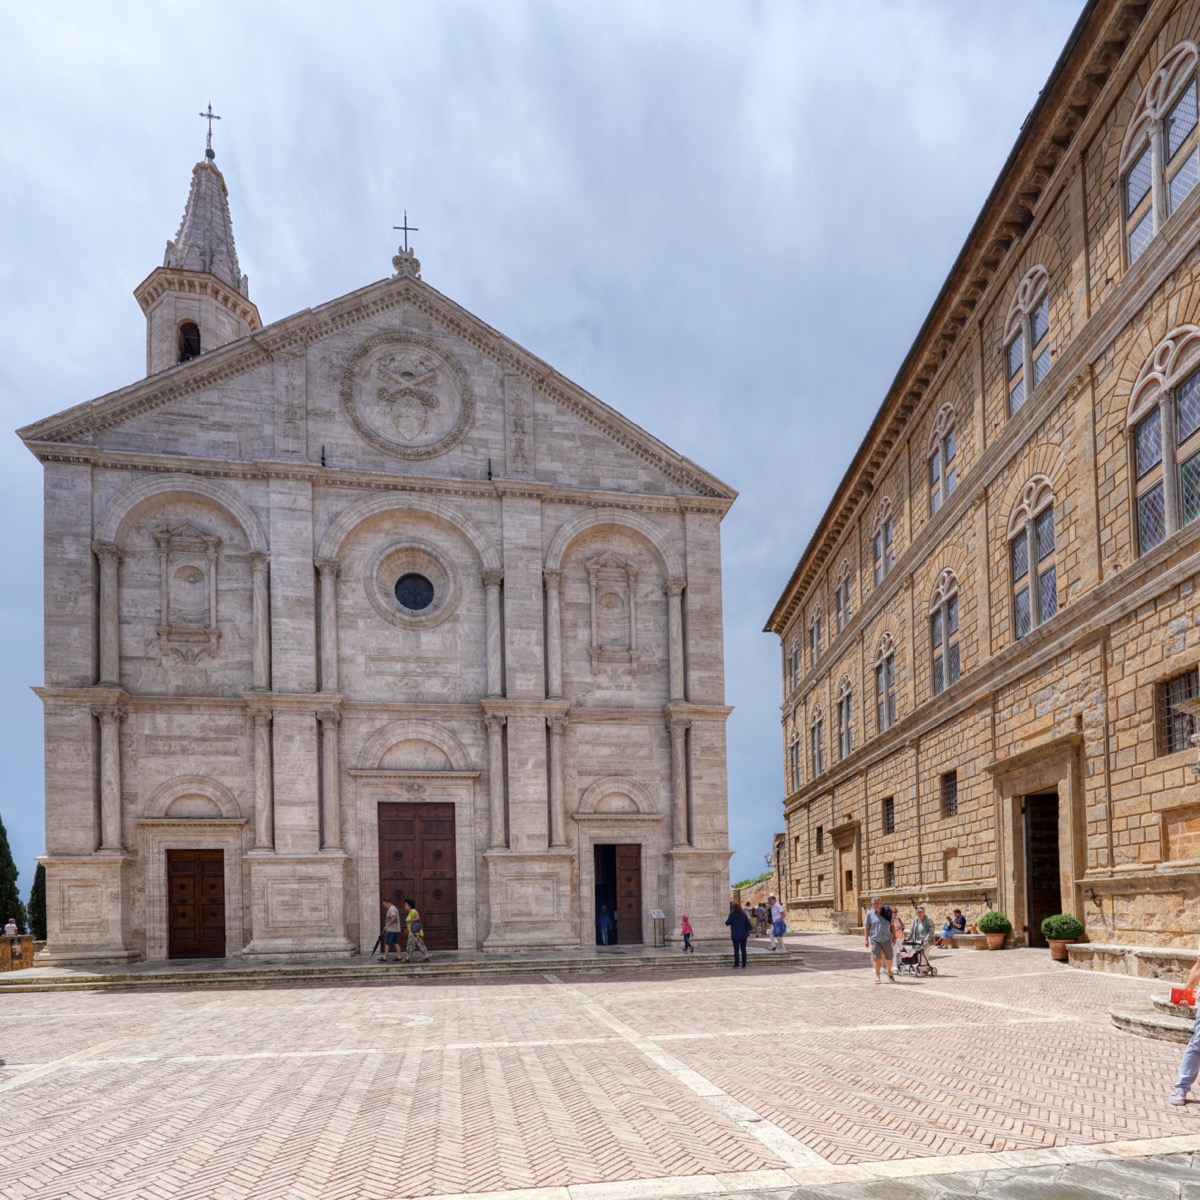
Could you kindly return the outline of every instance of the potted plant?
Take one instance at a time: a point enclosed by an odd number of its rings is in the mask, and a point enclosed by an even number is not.
[[[1047,939],[1053,960],[1064,962],[1068,961],[1067,944],[1076,941],[1084,934],[1084,926],[1074,915],[1066,913],[1059,913],[1045,918],[1041,923],[1042,934]]]
[[[1006,937],[1011,932],[1012,926],[1010,921],[1005,914],[997,911],[990,911],[983,914],[977,923],[978,931],[986,935],[988,950],[997,950],[1003,947]]]

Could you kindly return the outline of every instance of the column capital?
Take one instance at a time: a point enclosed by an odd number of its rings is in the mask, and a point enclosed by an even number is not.
[[[248,555],[252,571],[255,573],[263,573],[267,571],[269,564],[269,556],[266,552],[258,551],[253,551]]]
[[[680,716],[673,714],[669,714],[664,717],[664,722],[665,726],[672,737],[680,737],[690,728],[691,722],[690,718]]]
[[[484,723],[489,733],[497,732],[504,727],[506,720],[506,716],[494,713],[487,713],[484,717]]]
[[[545,569],[543,573],[544,584],[547,589],[556,588],[560,585],[563,571],[555,569]]]
[[[552,735],[557,736],[561,736],[568,727],[569,721],[565,715],[547,717],[547,725]]]
[[[273,719],[273,712],[268,708],[254,708],[251,714],[255,728],[269,727],[272,723]]]
[[[103,725],[108,726],[119,725],[128,715],[127,710],[119,703],[94,704],[91,708],[92,715],[98,717]]]
[[[314,560],[314,564],[320,574],[324,577],[337,578],[340,573],[340,566],[339,561],[335,558],[320,558]]]
[[[93,541],[92,550],[96,557],[103,563],[110,562],[118,564],[123,560],[123,555],[115,543]]]
[[[673,577],[666,580],[663,585],[663,592],[669,596],[677,596],[681,595],[686,585],[686,580],[679,578]]]
[[[323,726],[327,728],[331,727],[336,729],[340,725],[341,715],[339,711],[331,709],[325,710],[318,710],[316,714],[318,720]]]
[[[504,573],[501,569],[489,568],[482,571],[482,579],[485,587],[494,587],[499,586],[503,579]]]

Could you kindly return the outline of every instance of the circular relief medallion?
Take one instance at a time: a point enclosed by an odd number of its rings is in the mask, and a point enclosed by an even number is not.
[[[473,420],[475,400],[468,376],[455,359],[429,339],[410,334],[379,334],[365,342],[349,359],[343,377],[341,392],[342,408],[359,434],[368,442],[390,454],[407,459],[424,459],[445,453],[461,440]]]

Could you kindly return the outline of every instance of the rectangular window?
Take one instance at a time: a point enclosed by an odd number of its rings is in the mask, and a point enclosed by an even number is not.
[[[958,816],[958,808],[957,771],[951,771],[940,776],[940,785],[942,816],[946,818]]]
[[[1127,218],[1133,215],[1137,208],[1150,192],[1152,176],[1151,149],[1149,145],[1127,174],[1125,191],[1126,209],[1125,214]]]
[[[1161,482],[1137,497],[1139,553],[1145,553],[1159,545],[1165,538],[1165,510],[1163,486]]]
[[[1195,719],[1189,714],[1182,711],[1179,706],[1183,701],[1194,699],[1200,694],[1200,671],[1193,669],[1158,684],[1158,754],[1171,754],[1191,749],[1191,738],[1195,732]]]
[[[1039,564],[1049,554],[1053,552],[1055,546],[1053,508],[1052,506],[1042,511],[1036,518],[1034,523],[1037,558]]]
[[[894,655],[888,654],[876,667],[876,700],[877,732],[881,733],[893,726],[895,721],[894,670]]]
[[[852,735],[852,695],[848,692],[838,700],[838,731],[839,759],[844,759],[850,754],[853,748]]]
[[[1181,204],[1200,178],[1200,152],[1193,150],[1184,160],[1180,167],[1170,179],[1168,187],[1168,200],[1169,210],[1172,214]]]
[[[941,693],[945,686],[944,672],[943,619],[942,607],[940,607],[931,615],[931,642],[933,657],[933,689],[935,694]]]
[[[1185,380],[1176,390],[1177,422],[1177,445],[1182,446],[1200,427],[1200,372],[1196,372]]]
[[[884,862],[884,886],[889,889],[895,887],[895,866],[894,862]]]
[[[822,741],[823,736],[822,731],[823,721],[816,721],[811,728],[812,772],[814,777],[819,776],[823,770]]]
[[[801,743],[799,737],[795,737],[790,745],[791,791],[800,788],[801,778],[801,768],[800,757]]]
[[[1179,99],[1166,119],[1165,129],[1168,163],[1173,159],[1197,123],[1197,101],[1196,84],[1194,80]]]
[[[1136,471],[1137,479],[1141,479],[1162,462],[1161,409],[1157,408],[1136,426],[1134,434]]]
[[[1129,234],[1129,256],[1131,265],[1138,258],[1148,245],[1152,238],[1153,231],[1152,214],[1148,210],[1131,230]]]
[[[1022,370],[1024,359],[1024,332],[1019,332],[1008,346],[1006,351],[1007,359],[1007,378],[1011,380]]]
[[[956,438],[955,429],[951,428],[947,433],[943,441],[943,452],[945,483],[944,491],[947,497],[954,490],[957,480],[957,470],[954,462],[956,453]]]
[[[817,826],[815,833],[815,837],[816,853],[821,854],[824,850],[824,833],[823,826]]]
[[[895,832],[895,804],[894,797],[885,797],[882,802],[882,814],[883,832],[886,834],[891,834]]]
[[[819,873],[816,877],[816,887],[815,894],[819,895],[823,894],[824,888],[824,875]]]
[[[1056,569],[1052,564],[1048,569],[1041,573],[1038,578],[1039,612],[1039,623],[1047,621],[1057,613]]]

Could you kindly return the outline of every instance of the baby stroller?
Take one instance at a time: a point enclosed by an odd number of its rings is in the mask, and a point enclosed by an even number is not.
[[[937,976],[937,969],[930,961],[926,952],[927,940],[916,942],[906,939],[903,944],[900,960],[900,970],[915,976],[925,975],[932,976]]]

